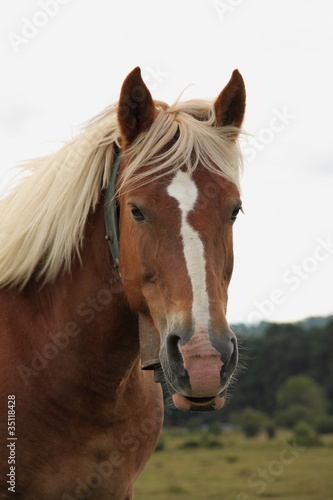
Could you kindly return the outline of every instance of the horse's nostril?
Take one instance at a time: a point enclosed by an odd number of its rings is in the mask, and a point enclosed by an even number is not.
[[[178,350],[178,343],[180,339],[180,338],[178,335],[174,334],[169,334],[167,341],[168,352],[171,354],[175,354]]]
[[[221,374],[233,372],[237,362],[237,344],[236,340],[234,336],[230,337],[229,335],[224,338],[224,342],[221,351],[221,358],[223,365],[221,370]]]
[[[231,344],[231,350],[230,355],[228,359],[228,361],[224,367],[226,372],[227,368],[231,373],[235,368],[237,364],[238,358],[238,352],[237,341],[235,337],[230,338]]]
[[[169,334],[168,338],[167,339],[167,351],[168,357],[171,363],[177,363],[182,362],[182,357],[179,348],[179,342],[180,338],[179,335],[175,334]]]

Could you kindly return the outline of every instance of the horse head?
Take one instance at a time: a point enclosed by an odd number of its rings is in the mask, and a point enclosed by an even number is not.
[[[153,342],[159,347],[151,365],[160,362],[166,382],[176,407],[183,410],[215,410],[223,406],[227,389],[237,364],[237,341],[226,320],[228,288],[233,268],[232,226],[241,207],[238,179],[240,158],[237,141],[245,110],[245,87],[241,75],[235,69],[229,82],[209,109],[202,104],[192,101],[169,108],[163,103],[155,102],[141,77],[140,69],[136,68],[128,76],[123,84],[118,105],[118,119],[121,135],[122,158],[118,180],[118,193],[120,229],[120,252],[119,265],[124,291],[131,309],[138,313],[144,333],[149,330],[148,340],[142,339],[142,345]]]

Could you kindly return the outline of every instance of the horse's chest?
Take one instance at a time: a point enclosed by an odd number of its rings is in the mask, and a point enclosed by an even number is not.
[[[143,411],[137,411],[113,424],[108,426],[101,426],[92,424],[83,428],[73,426],[70,434],[53,436],[52,443],[49,447],[49,453],[45,464],[41,464],[35,471],[34,478],[30,485],[28,494],[24,496],[25,500],[33,500],[37,498],[41,500],[73,500],[79,498],[88,498],[92,500],[130,500],[132,496],[133,483],[144,467],[154,450],[162,426],[162,406],[157,404],[156,398],[153,404],[146,406]]]

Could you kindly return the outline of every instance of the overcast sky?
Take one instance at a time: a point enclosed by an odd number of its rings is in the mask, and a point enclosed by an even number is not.
[[[172,0],[164,2],[150,0],[114,2],[109,0],[17,0],[13,2],[2,2],[0,7],[1,33],[0,127],[1,133],[0,164],[0,194],[4,192],[9,167],[27,158],[55,151],[63,140],[68,140],[84,122],[118,99],[121,83],[129,71],[139,64],[154,97],[172,103],[189,83],[183,98],[214,98],[227,82],[233,69],[238,68],[245,78],[248,100],[244,129],[251,135],[241,143],[245,158],[242,192],[245,215],[240,215],[235,226],[235,270],[230,288],[228,318],[230,322],[257,322],[261,320],[292,321],[315,315],[333,314],[333,216],[332,201],[333,179],[332,113],[333,69],[333,2],[326,0]]]

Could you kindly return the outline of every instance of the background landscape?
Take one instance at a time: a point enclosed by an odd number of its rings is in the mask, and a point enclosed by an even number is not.
[[[245,500],[267,498],[282,498],[286,500],[329,500],[333,498],[333,478],[332,474],[333,448],[333,317],[309,319],[300,323],[288,324],[262,323],[256,327],[234,325],[240,343],[241,361],[235,383],[225,408],[217,412],[207,413],[186,413],[172,408],[166,395],[165,427],[155,454],[137,483],[137,498],[143,500],[166,499],[203,500]]]

